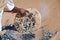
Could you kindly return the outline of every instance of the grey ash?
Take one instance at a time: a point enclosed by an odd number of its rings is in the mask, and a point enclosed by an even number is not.
[[[34,37],[35,39],[35,34],[31,33],[27,33],[29,34],[23,34],[22,36],[22,40],[33,40]]]
[[[45,30],[44,27],[40,27],[42,28],[40,29],[42,34],[42,38],[41,36],[40,40],[49,40],[53,37],[54,37],[57,32],[53,33],[51,33]]]
[[[16,37],[13,36],[13,32],[15,31],[11,30],[8,30],[2,35],[1,36],[2,40],[17,40]]]

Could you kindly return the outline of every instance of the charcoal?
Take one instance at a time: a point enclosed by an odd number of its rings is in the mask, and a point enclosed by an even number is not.
[[[5,26],[1,29],[4,30],[13,30],[17,31],[14,25],[10,24],[10,25]]]
[[[8,30],[2,35],[1,36],[2,40],[9,40],[7,39],[12,40],[17,40],[15,36],[13,35],[14,31],[15,30]]]
[[[30,13],[28,16],[30,19],[33,15],[33,13]]]
[[[1,36],[0,35],[0,40],[2,40]]]
[[[50,40],[50,37],[51,39],[53,35],[51,36],[50,35],[52,34],[48,34],[45,36],[41,36],[43,37],[39,40]]]
[[[55,32],[54,34],[47,31],[42,27],[40,30],[41,30],[42,36],[40,39],[41,40],[49,40],[57,33]]]
[[[22,36],[22,40],[33,40],[31,39],[35,38],[35,34],[29,33],[27,34],[23,34]]]

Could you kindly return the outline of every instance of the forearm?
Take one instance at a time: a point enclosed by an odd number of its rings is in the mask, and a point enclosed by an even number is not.
[[[24,9],[25,8],[19,8],[15,6],[12,10],[8,10],[6,7],[4,10],[4,12],[11,12],[16,13],[20,13],[21,16],[27,15],[26,14],[27,11],[29,14],[29,11]]]
[[[12,10],[7,10],[9,9],[5,7],[4,10],[4,12],[14,12],[15,13],[19,11],[20,9],[15,6]]]
[[[14,10],[10,10],[15,13],[16,13],[20,11],[20,8],[19,8],[15,6],[13,9]]]
[[[4,10],[4,12],[10,12],[10,9],[9,11],[7,7],[5,7]]]

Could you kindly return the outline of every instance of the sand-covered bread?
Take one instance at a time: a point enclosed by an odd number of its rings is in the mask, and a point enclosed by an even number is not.
[[[15,27],[18,31],[23,33],[23,34],[28,32],[32,32],[38,30],[40,28],[41,24],[41,15],[40,14],[36,9],[32,8],[30,9],[26,9],[30,12],[29,13],[25,13],[27,14],[23,17],[21,17],[19,13],[16,14],[14,22]]]

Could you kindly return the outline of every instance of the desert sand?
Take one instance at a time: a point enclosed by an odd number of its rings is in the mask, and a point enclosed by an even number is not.
[[[52,33],[57,32],[57,34],[55,34],[55,36],[50,39],[53,40],[60,40],[60,35],[59,37],[60,33],[60,0],[14,0],[15,5],[18,7],[27,9],[28,8],[36,8],[41,14],[41,19],[42,17],[41,22],[42,20],[41,25],[42,26],[48,31]],[[14,20],[14,16],[17,14],[8,13],[4,13],[3,16],[3,26],[7,24],[11,24],[9,23],[13,24]],[[40,35],[38,30],[37,32],[34,32],[39,35]],[[35,40],[37,40],[36,38]]]

